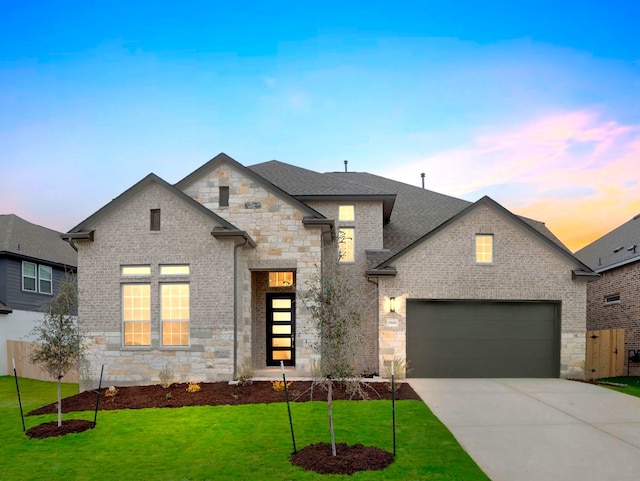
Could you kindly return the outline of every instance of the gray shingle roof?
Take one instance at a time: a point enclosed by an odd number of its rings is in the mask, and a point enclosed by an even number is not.
[[[14,214],[0,215],[0,251],[16,255],[68,266],[77,267],[77,256],[75,250],[66,242],[61,239],[60,232],[31,223]]]
[[[370,186],[344,179],[332,177],[325,174],[302,168],[274,160],[250,166],[251,170],[259,174],[291,195],[298,197],[349,196],[383,196],[391,194],[395,192]]]
[[[634,218],[574,253],[576,257],[595,271],[600,272],[622,265],[633,262],[640,261],[640,213],[634,217]]]
[[[381,198],[394,198],[385,217],[386,223],[384,227],[384,245],[388,252],[369,253],[368,258],[372,266],[380,263],[384,260],[394,255],[459,213],[472,204],[471,202],[365,172],[336,172],[320,173],[276,161],[271,161],[248,167],[272,183],[302,200],[328,196],[339,198],[343,196]],[[542,222],[520,217],[519,218],[565,251],[569,252],[556,236],[551,233]]]

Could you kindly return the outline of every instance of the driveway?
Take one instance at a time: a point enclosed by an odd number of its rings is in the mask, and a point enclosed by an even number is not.
[[[493,481],[632,481],[640,480],[640,398],[634,397],[589,384],[559,379],[409,379],[410,384],[434,413],[448,428],[467,452]]]

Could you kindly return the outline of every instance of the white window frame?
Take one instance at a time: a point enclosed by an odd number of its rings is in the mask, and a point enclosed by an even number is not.
[[[54,283],[53,268],[50,266],[44,265],[28,261],[22,261],[21,268],[21,283],[22,291],[32,293],[38,293],[48,295],[53,295],[53,281]],[[34,270],[33,276],[25,274],[25,265],[32,265]],[[34,283],[34,288],[30,289],[26,288],[25,283],[25,278],[32,279]],[[49,290],[42,289],[42,282],[49,282]],[[48,272],[49,278],[45,278],[44,272]]]
[[[605,296],[604,300],[604,304],[607,305],[618,304],[622,301],[621,300],[620,294],[614,294],[606,296]]]
[[[52,267],[43,265],[38,265],[38,292],[45,294],[52,295],[53,291],[53,271]],[[49,282],[49,289],[45,291],[42,287],[43,282]],[[43,272],[48,272],[49,279],[43,278]]]

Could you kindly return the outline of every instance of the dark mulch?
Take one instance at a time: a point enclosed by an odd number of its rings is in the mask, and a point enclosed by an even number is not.
[[[35,426],[26,431],[27,435],[32,438],[45,438],[62,436],[67,434],[83,432],[94,427],[94,423],[86,420],[73,419],[71,420],[62,420],[62,426],[58,426],[57,421],[45,423]]]
[[[187,392],[187,383],[173,384],[168,388],[164,388],[160,385],[117,387],[118,393],[114,396],[108,397],[104,395],[107,389],[102,389],[99,405],[101,410],[177,407],[211,405],[230,405],[281,402],[285,402],[285,393],[274,389],[270,381],[256,381],[247,385],[231,385],[226,382],[200,383],[201,390],[193,393]],[[317,385],[311,390],[311,381],[294,381],[289,388],[289,401],[301,402],[326,399],[326,391]],[[62,412],[89,411],[95,410],[96,391],[86,391],[62,400]],[[363,391],[369,399],[391,399],[391,393],[386,382],[366,382]],[[396,400],[420,399],[408,383],[401,383],[396,393]],[[347,393],[343,384],[337,382],[333,392],[333,399],[352,399],[351,395]],[[56,402],[32,411],[28,415],[51,414],[57,412]],[[355,396],[356,401],[362,397]]]
[[[173,384],[166,389],[159,385],[117,387],[117,395],[105,397],[106,388],[100,391],[99,410],[162,408],[211,405],[230,405],[285,402],[285,392],[276,390],[270,381],[257,381],[246,385],[231,385],[226,382],[200,383],[200,392],[187,392],[187,383]],[[315,444],[302,449],[291,457],[291,463],[321,473],[352,474],[358,471],[383,469],[393,462],[393,455],[376,447],[337,445],[337,457],[332,456],[330,444]],[[41,424],[30,429],[27,433],[31,438],[43,438],[81,432],[94,427],[92,422],[80,420],[65,420],[59,428],[56,422]],[[289,400],[293,402],[305,402],[313,400],[326,400],[326,392],[323,388],[308,381],[294,381],[289,387]],[[92,411],[96,408],[97,391],[86,391],[62,400],[62,412]],[[365,399],[388,399],[392,398],[388,382],[365,382],[362,389]],[[399,383],[395,395],[396,400],[420,400],[418,396],[408,383]],[[336,383],[332,393],[334,400],[363,400],[362,396],[355,396],[347,391],[344,384]],[[28,415],[52,414],[57,412],[56,402],[32,411]]]
[[[313,471],[323,474],[344,474],[351,475],[359,471],[372,470],[381,470],[393,463],[394,459],[392,454],[379,448],[370,446],[366,447],[360,444],[350,446],[344,443],[336,444],[336,456],[332,455],[331,443],[320,443],[307,446],[290,457],[291,463],[309,471]]]

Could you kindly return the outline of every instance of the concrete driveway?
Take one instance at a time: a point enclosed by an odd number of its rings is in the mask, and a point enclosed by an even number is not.
[[[434,413],[448,428],[467,452],[493,481],[623,481],[640,479],[640,399],[589,384],[559,379],[409,379],[410,384]]]

